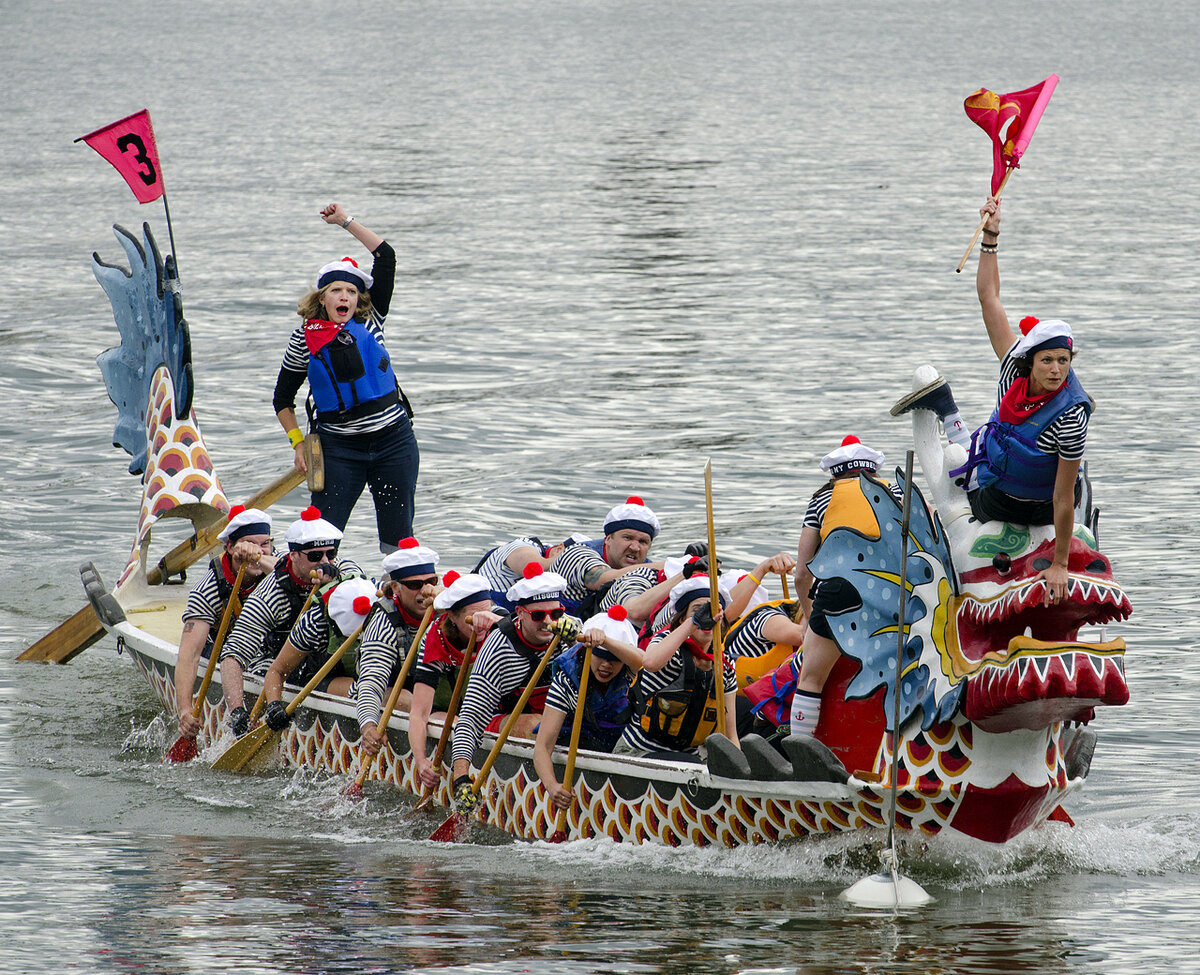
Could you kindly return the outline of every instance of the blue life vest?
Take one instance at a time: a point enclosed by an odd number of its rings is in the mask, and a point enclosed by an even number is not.
[[[632,708],[629,697],[632,674],[626,665],[598,692],[599,686],[594,679],[594,675],[589,677],[588,695],[585,701],[580,740],[580,747],[598,751],[611,752],[632,717]],[[584,655],[582,644],[577,644],[555,659],[553,667],[565,674],[577,693],[581,678]],[[573,725],[565,721],[558,738],[560,744],[569,745]]]
[[[345,423],[378,413],[400,402],[399,388],[386,347],[358,319],[350,319],[319,352],[310,352],[307,376],[311,393],[321,421],[329,423]]]
[[[993,487],[1015,498],[1040,501],[1051,501],[1058,468],[1058,455],[1045,453],[1037,447],[1037,440],[1056,418],[1075,405],[1082,404],[1089,415],[1092,410],[1091,401],[1072,369],[1061,391],[1045,405],[1019,424],[1001,422],[998,405],[990,420],[973,435],[971,455],[967,465],[952,473],[969,472],[978,466],[978,487]]]

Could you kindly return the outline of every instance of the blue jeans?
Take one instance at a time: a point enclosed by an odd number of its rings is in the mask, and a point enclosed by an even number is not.
[[[312,495],[311,501],[321,512],[324,518],[343,530],[365,486],[369,485],[375,504],[378,535],[382,552],[394,551],[400,540],[412,535],[416,483],[419,469],[419,450],[410,420],[407,415],[390,427],[374,433],[355,435],[333,433],[318,426],[325,466],[325,490]]]

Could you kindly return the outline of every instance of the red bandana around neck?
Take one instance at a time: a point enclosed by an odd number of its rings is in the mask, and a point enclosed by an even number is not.
[[[319,319],[309,319],[304,322],[304,336],[307,348],[310,354],[317,354],[337,336],[344,326],[332,321]]]
[[[1057,390],[1034,396],[1028,393],[1028,377],[1021,376],[1016,378],[1002,397],[999,407],[998,415],[1001,422],[1019,425],[1045,405],[1068,386],[1065,380]]]

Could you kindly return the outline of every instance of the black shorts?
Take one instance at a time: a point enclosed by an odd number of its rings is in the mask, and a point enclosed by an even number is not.
[[[827,614],[836,615],[853,610],[861,606],[861,600],[855,588],[848,581],[838,578],[815,582],[810,594],[812,601],[812,611],[809,621],[809,626],[814,633],[831,640],[835,639],[826,617]]]
[[[1053,500],[1039,501],[1014,498],[993,486],[988,486],[968,492],[968,499],[973,516],[979,521],[1002,521],[1022,525],[1037,526],[1052,525],[1054,521]],[[1076,479],[1073,502],[1078,505],[1082,495],[1082,480]]]

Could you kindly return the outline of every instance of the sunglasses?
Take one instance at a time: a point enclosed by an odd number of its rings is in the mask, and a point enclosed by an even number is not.
[[[309,563],[316,564],[332,559],[336,557],[337,549],[330,549],[328,550],[307,550],[302,553]]]
[[[400,585],[412,592],[418,592],[426,586],[437,584],[437,576],[425,579],[410,579],[394,580]]]
[[[552,620],[559,620],[565,614],[565,610],[562,606],[551,610],[524,610],[533,622],[541,622],[548,617]]]

